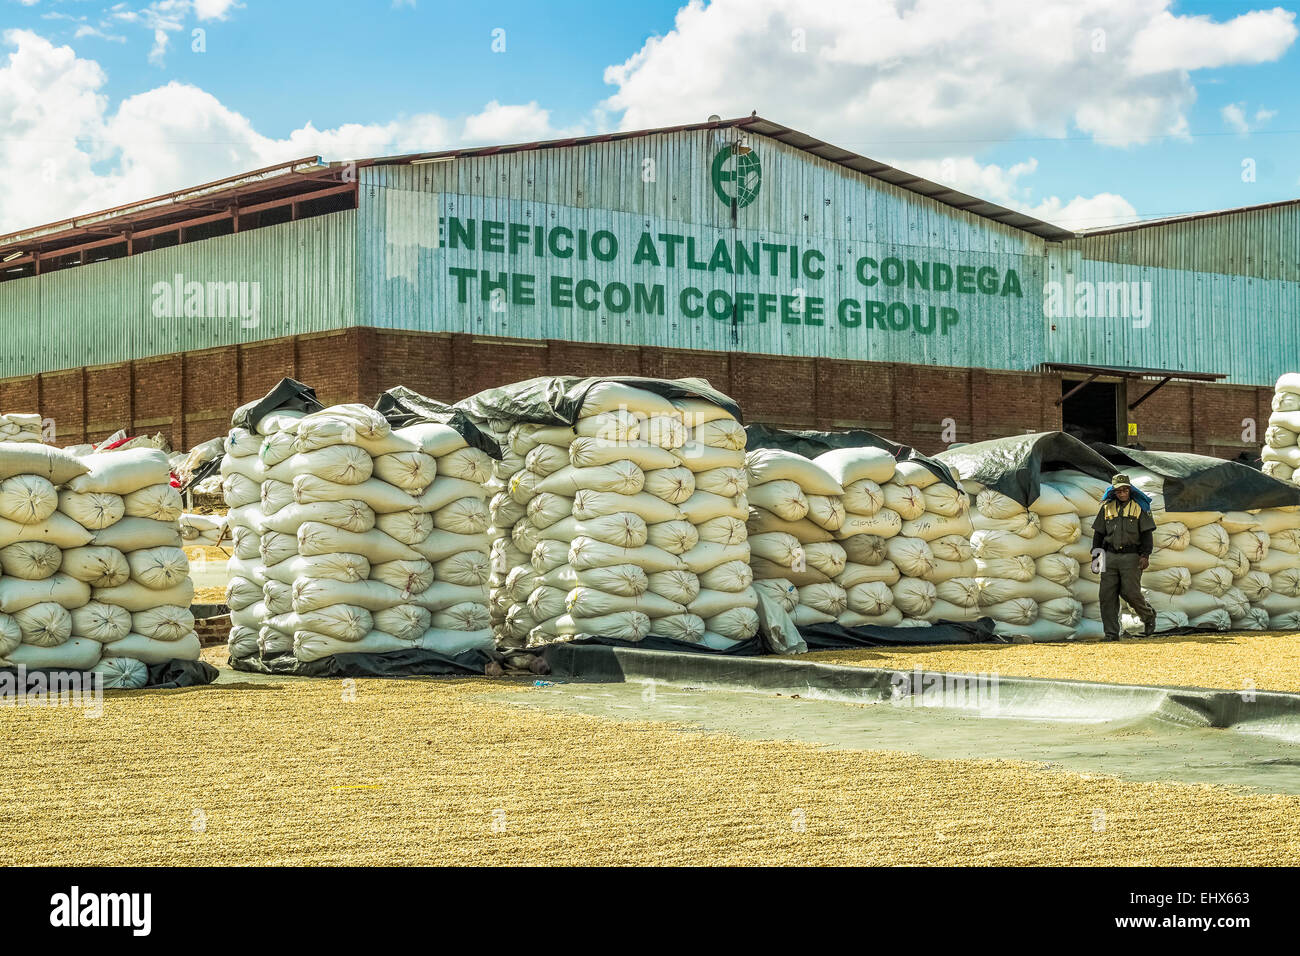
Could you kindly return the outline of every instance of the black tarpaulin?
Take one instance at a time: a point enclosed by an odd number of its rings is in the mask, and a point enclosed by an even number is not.
[[[261,399],[238,408],[232,415],[231,427],[241,427],[253,432],[258,421],[267,415],[277,411],[298,411],[309,413],[321,410],[325,408],[316,397],[315,389],[291,378],[284,378]]]
[[[189,480],[178,490],[182,493],[194,487],[206,478],[219,473],[224,455],[219,455],[203,463],[191,473]]]
[[[993,489],[1027,507],[1040,497],[1040,478],[1044,472],[1072,469],[1107,482],[1114,473],[1112,463],[1082,441],[1060,431],[1011,436],[984,441],[949,449],[934,457],[954,468],[964,480],[973,480]]]
[[[206,685],[213,683],[219,675],[217,668],[201,660],[197,661],[174,659],[157,664],[148,665],[149,678],[146,689],[167,689]]]
[[[208,685],[215,681],[219,673],[215,667],[203,661],[173,659],[156,664],[146,665],[149,679],[142,689],[170,689]],[[93,673],[89,671],[71,671],[60,668],[23,668],[26,674],[66,675],[72,673],[80,673],[90,677]],[[18,673],[17,668],[7,667],[0,670],[5,672]]]
[[[455,407],[423,395],[405,386],[396,386],[380,394],[374,405],[375,410],[382,414],[394,429],[414,424],[427,423],[445,424],[459,432],[471,447],[479,448],[495,458],[500,459],[500,453],[497,443],[470,420],[466,413]]]
[[[798,631],[811,651],[872,647],[972,644],[979,643],[1008,643],[1009,639],[995,635],[993,618],[984,617],[972,622],[938,622],[928,627],[890,627],[870,626],[846,627],[833,622],[801,626]]]
[[[315,661],[302,662],[290,654],[264,659],[256,655],[230,660],[232,668],[242,671],[285,676],[347,678],[442,676],[449,675],[482,675],[492,656],[483,651],[473,650],[450,656],[419,648],[411,648],[383,653],[348,653],[332,655]]]
[[[651,634],[639,641],[628,641],[609,637],[597,636],[578,638],[565,643],[580,645],[595,645],[642,650],[699,653],[712,655],[751,656],[760,656],[768,653],[761,638],[757,636],[736,643],[727,649],[719,650],[704,645],[680,641],[672,638]]]
[[[912,447],[898,444],[866,430],[858,429],[831,432],[810,430],[786,430],[760,424],[746,426],[748,451],[764,448],[774,448],[790,452],[811,459],[830,451],[842,448],[871,447],[887,451],[898,461],[915,462],[924,466],[950,487],[958,488],[948,471],[933,458],[921,454]]]
[[[1092,447],[1111,461],[1117,472],[1128,466],[1140,467],[1164,478],[1163,491],[1166,510],[1171,512],[1232,511],[1277,507],[1300,504],[1300,488],[1260,472],[1243,463],[1194,454],[1124,448],[1096,442]]]
[[[718,405],[738,420],[742,420],[740,408],[734,400],[713,388],[704,379],[664,379],[628,376],[579,377],[573,376],[546,376],[532,379],[480,392],[456,403],[454,408],[464,413],[468,420],[502,444],[510,427],[518,422],[548,425],[572,425],[576,422],[588,391],[596,385],[605,382],[623,383],[668,398],[700,398]]]

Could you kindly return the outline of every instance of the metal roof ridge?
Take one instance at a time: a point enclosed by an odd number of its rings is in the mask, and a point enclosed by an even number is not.
[[[1289,199],[1214,210],[1209,210],[1185,213],[1106,226],[1094,227],[1076,231],[1075,237],[1082,239],[1107,234],[1223,216],[1283,207],[1300,204],[1300,198]]]

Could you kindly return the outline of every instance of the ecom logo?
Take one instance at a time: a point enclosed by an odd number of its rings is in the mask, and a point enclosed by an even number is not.
[[[762,181],[762,167],[757,152],[749,147],[738,144],[725,146],[715,155],[711,167],[711,179],[714,190],[721,202],[728,206],[735,202],[737,208],[743,208],[751,203],[758,195]]]

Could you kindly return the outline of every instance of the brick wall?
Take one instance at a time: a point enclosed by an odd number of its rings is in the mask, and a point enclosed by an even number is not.
[[[1061,428],[1060,376],[1042,374],[567,342],[483,338],[460,334],[401,332],[368,328],[294,337],[0,381],[0,410],[37,411],[54,420],[58,445],[96,441],[123,427],[135,433],[163,433],[175,448],[187,448],[226,432],[232,410],[260,397],[286,375],[312,385],[325,404],[356,400],[370,405],[383,389],[400,384],[447,403],[485,389],[536,376],[613,374],[703,378],[739,402],[748,421],[793,427],[828,429],[862,427],[932,454],[951,441],[968,441]],[[1269,412],[1271,388],[1169,383],[1130,414],[1139,427],[1138,440],[1149,448],[1194,452],[1230,458],[1261,443]],[[1243,440],[1243,419],[1255,420],[1255,442]],[[1149,384],[1133,383],[1130,401],[1145,392]]]

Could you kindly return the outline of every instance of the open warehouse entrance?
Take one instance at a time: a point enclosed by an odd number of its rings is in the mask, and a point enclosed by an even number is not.
[[[1086,443],[1101,442],[1123,445],[1126,440],[1122,427],[1120,410],[1123,406],[1122,382],[1080,381],[1066,379],[1061,382],[1062,398],[1062,430]]]
[[[1135,411],[1171,381],[1213,383],[1228,377],[1223,374],[1179,371],[1147,368],[1044,363],[1042,370],[1062,374],[1061,397],[1055,401],[1061,408],[1062,430],[1087,443],[1102,442],[1124,446],[1142,442],[1133,424],[1136,420]]]

